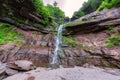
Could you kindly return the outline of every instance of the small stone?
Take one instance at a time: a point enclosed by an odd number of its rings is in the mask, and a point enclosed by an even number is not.
[[[27,80],[35,80],[35,77],[34,76],[30,76]]]

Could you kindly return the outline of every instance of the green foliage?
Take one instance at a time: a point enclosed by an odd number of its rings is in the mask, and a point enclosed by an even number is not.
[[[49,19],[51,16],[52,22],[54,20],[58,23],[60,24],[64,22],[65,15],[63,11],[58,7],[57,6],[57,2],[55,2],[54,1],[53,6],[49,4],[46,6],[45,7],[42,1],[43,0],[33,0],[33,3],[35,7],[37,13],[41,14],[45,19],[46,20],[40,20],[40,22],[44,24],[44,25],[49,23]]]
[[[65,26],[72,26],[72,23],[71,22],[67,22],[69,23],[65,24]]]
[[[114,30],[114,26],[110,25],[106,26],[107,30],[111,32],[115,31]]]
[[[86,2],[84,2],[82,6],[78,11],[74,12],[73,17],[72,15],[72,19],[76,19],[80,17],[90,13],[96,10],[99,6],[101,4],[102,0],[89,0]]]
[[[12,29],[14,29],[14,26],[4,23],[0,23],[0,43],[11,42],[21,42],[19,40],[15,39],[15,35],[16,37],[17,35],[21,37],[22,37],[22,34]]]
[[[48,10],[50,14],[50,16],[51,16],[54,18],[55,22],[59,23],[57,24],[62,24],[64,22],[65,16],[64,12],[58,7],[50,5],[49,3],[46,7]]]
[[[48,10],[44,5],[42,0],[33,0],[33,3],[35,7],[37,13],[43,16],[44,18],[44,20],[39,22],[43,23],[45,25],[47,25],[49,22],[49,18],[50,14]]]
[[[35,0],[34,2],[35,8],[36,6],[36,11],[41,14],[47,17],[49,16],[49,13],[47,9],[43,4],[42,0]]]
[[[78,43],[74,40],[70,38],[63,36],[62,37],[63,42],[65,42],[72,45],[75,44],[76,44]]]
[[[56,1],[53,3],[54,7],[56,7],[58,3]]]
[[[106,47],[108,47],[119,46],[120,44],[120,35],[114,36],[116,35],[112,36],[106,39],[106,43],[107,43]]]
[[[84,16],[85,14],[82,10],[80,13],[80,16]]]
[[[108,8],[109,9],[119,4],[120,4],[120,0],[103,0],[102,3],[97,10],[99,10],[99,11],[105,8]]]
[[[81,20],[76,22],[78,23],[76,24],[81,24],[85,22]]]

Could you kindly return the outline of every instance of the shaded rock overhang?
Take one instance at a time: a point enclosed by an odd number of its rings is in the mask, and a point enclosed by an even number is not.
[[[105,9],[99,12],[97,11],[94,12],[84,16],[74,21],[70,22],[66,24],[65,25],[64,31],[63,31],[65,35],[77,34],[81,34],[95,32],[99,31],[104,30],[109,26],[111,26],[115,27],[119,25],[120,25],[120,7],[116,8],[108,9]]]

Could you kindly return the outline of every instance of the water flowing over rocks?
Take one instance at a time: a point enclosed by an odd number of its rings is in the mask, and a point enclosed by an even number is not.
[[[62,33],[62,29],[64,25],[60,25],[58,29],[57,30],[58,34],[57,32],[56,38],[55,41],[56,39],[55,45],[55,49],[53,53],[54,53],[52,58],[52,62],[49,64],[53,65],[57,65],[58,63],[58,54],[61,50],[62,38],[61,39]]]
[[[107,31],[101,31],[103,32],[85,34],[80,35],[76,35],[75,38],[80,44],[81,45],[71,46],[67,44],[65,45],[67,46],[62,46],[62,50],[61,53],[58,54],[59,62],[58,62],[59,64],[64,66],[65,67],[73,67],[77,65],[78,66],[83,66],[86,64],[93,65],[101,67],[113,67],[120,68],[120,60],[119,55],[120,57],[119,48],[120,47],[108,48],[104,48],[105,44],[105,41],[104,41],[108,36],[106,32]],[[35,64],[33,65],[40,66],[49,67],[49,63],[51,62],[51,56],[54,51],[54,44],[50,41],[54,39],[52,37],[50,34],[46,35],[41,35],[40,33],[39,37],[34,34],[31,34],[28,36],[26,36],[27,44],[22,44],[18,45],[14,43],[9,43],[1,45],[0,50],[0,58],[1,62],[8,62],[6,63],[12,62],[16,60],[28,60],[33,62]],[[31,41],[35,41],[37,43],[35,43]],[[38,38],[39,38],[39,40],[35,39]],[[32,36],[33,38],[29,37]],[[27,33],[25,34],[27,35]],[[101,35],[101,39],[100,37]],[[42,41],[39,41],[40,40]]]
[[[59,60],[59,64],[64,66],[65,67],[72,67],[76,65],[78,66],[82,66],[86,64],[98,66],[103,67],[109,67],[120,68],[120,60],[119,55],[120,57],[120,51],[119,53],[120,48],[119,46],[117,47],[109,48],[105,48],[106,43],[105,42],[106,38],[107,38],[115,34],[119,34],[120,33],[120,29],[119,25],[115,26],[114,31],[115,32],[111,32],[107,30],[101,30],[99,27],[100,26],[93,27],[94,28],[98,27],[100,30],[96,31],[96,30],[91,28],[90,24],[92,24],[95,22],[93,21],[98,21],[98,25],[100,20],[96,20],[90,19],[87,18],[93,17],[96,19],[103,19],[101,18],[96,18],[106,14],[105,20],[101,22],[101,24],[106,23],[106,25],[110,25],[109,24],[105,22],[110,21],[114,20],[112,19],[107,19],[110,18],[111,18],[111,16],[117,17],[115,16],[116,14],[118,19],[119,18],[117,14],[119,13],[119,8],[114,8],[111,10],[104,10],[100,12],[95,12],[87,15],[71,23],[73,23],[82,19],[84,20],[84,22],[83,24],[79,24],[66,26],[63,30],[63,35],[65,30],[67,33],[72,32],[67,28],[69,28],[74,31],[74,29],[79,31],[75,34],[73,38],[80,44],[76,44],[72,45],[64,43],[65,44],[61,44],[62,48],[62,50],[59,55],[58,53]],[[54,36],[56,36],[52,33],[46,34],[39,32],[33,31],[25,31],[19,28],[17,30],[23,34],[25,38],[23,41],[25,43],[19,44],[10,43],[2,44],[0,46],[0,61],[4,63],[5,62],[11,62],[17,60],[27,60],[31,61],[37,66],[44,66],[48,67],[50,62],[51,62],[51,56],[53,55],[55,47],[54,44],[55,41]],[[89,33],[80,33],[78,32],[83,32],[81,31],[89,31]],[[112,15],[112,11],[115,11],[118,12]],[[84,24],[85,24],[83,27],[80,26]],[[106,15],[109,13],[111,15]],[[91,29],[87,30],[85,30],[89,28]],[[115,20],[117,19],[115,18],[113,19]],[[79,27],[80,29],[76,28]],[[95,31],[90,31],[93,30],[95,30]],[[90,23],[88,24],[88,22]],[[89,25],[85,25],[87,24]],[[114,23],[113,25],[115,25]],[[105,28],[105,25],[104,26]]]
[[[111,10],[104,10],[100,12],[94,12],[83,17],[70,23],[72,24],[70,25],[66,25],[65,29],[63,30],[67,33],[71,32],[71,29],[74,33],[77,33],[77,35],[75,35],[75,40],[79,42],[80,44],[81,45],[76,45],[72,47],[69,45],[64,46],[61,55],[59,53],[59,63],[62,65],[69,66],[73,66],[77,65],[81,66],[87,63],[98,66],[116,67],[120,68],[120,61],[119,57],[120,55],[119,51],[120,49],[119,47],[111,48],[104,48],[105,44],[105,39],[110,36],[114,34],[118,34],[120,32],[119,21],[118,23],[119,17],[119,8],[114,8]],[[5,45],[0,45],[0,58],[1,62],[9,62],[17,60],[29,60],[33,62],[36,66],[48,66],[51,59],[50,55],[53,53],[54,47],[54,35],[52,34],[44,34],[37,32],[34,34],[33,35],[31,31],[26,31],[19,29],[18,30],[18,31],[25,35],[25,39],[26,44],[17,45],[12,43],[4,44]],[[99,25],[102,25],[102,27],[107,28],[104,26],[109,25],[115,25],[117,24],[116,28],[114,33],[111,33],[106,30],[107,31],[100,31],[102,30],[100,26],[99,28]],[[89,33],[84,34],[83,35],[84,31],[88,31]],[[77,22],[81,21],[82,19],[82,21],[80,24]],[[116,22],[112,24],[111,22],[115,22],[114,21]],[[74,30],[78,30],[76,31],[74,32]],[[100,32],[96,32],[96,30],[98,31]]]

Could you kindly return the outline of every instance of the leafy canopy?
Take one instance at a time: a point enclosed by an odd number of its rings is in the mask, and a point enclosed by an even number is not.
[[[33,3],[35,7],[37,13],[42,15],[45,19],[45,20],[41,22],[44,24],[48,24],[49,23],[49,19],[48,21],[50,14],[48,10],[44,5],[42,0],[33,0]]]
[[[45,6],[44,5],[42,1],[42,0],[33,0],[34,5],[37,13],[43,15],[41,16],[45,17],[45,21],[44,24],[48,24],[49,23],[49,19],[48,21],[49,17],[52,17],[53,20],[56,20],[54,21],[60,24],[62,23],[65,17],[65,15],[63,11],[58,7],[57,6],[58,3],[56,1],[52,4],[54,5],[47,4],[49,5]]]
[[[49,4],[45,7],[48,9],[48,10],[50,14],[50,16],[52,16],[56,23],[57,22],[59,24],[63,23],[65,18],[65,15],[63,11],[58,7],[57,8],[57,3],[55,1],[53,5],[55,6],[53,6]]]
[[[97,10],[101,10],[105,8],[108,8],[109,9],[119,4],[120,4],[120,0],[103,0],[102,3]]]
[[[72,15],[72,20],[76,19],[80,17],[90,13],[94,11],[98,8],[102,1],[103,0],[89,0],[86,2],[84,2],[82,6],[78,11],[74,12],[73,17]]]

